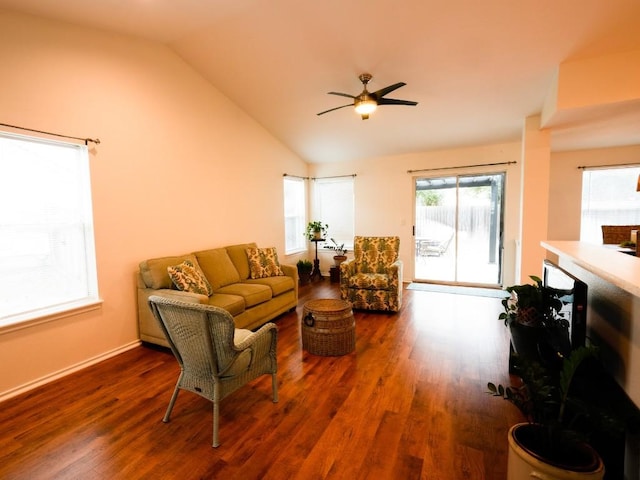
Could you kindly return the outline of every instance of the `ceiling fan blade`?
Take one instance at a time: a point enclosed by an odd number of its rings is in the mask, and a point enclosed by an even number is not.
[[[354,105],[352,104],[346,104],[348,105],[343,105],[338,107],[332,108],[328,110],[318,113],[317,114],[318,116],[327,113],[332,112],[332,111],[347,107],[351,107]]]
[[[328,94],[341,96],[354,99],[357,98],[354,96],[349,94],[338,92],[328,92]]]
[[[378,100],[378,105],[401,105],[416,106],[419,102],[403,100],[391,99],[382,98]]]
[[[370,95],[374,96],[379,99],[391,92],[401,87],[406,85],[407,84],[403,82],[399,82],[399,83],[394,84],[381,89],[374,92]]]

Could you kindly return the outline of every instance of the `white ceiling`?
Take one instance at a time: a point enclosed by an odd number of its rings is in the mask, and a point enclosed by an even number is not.
[[[0,0],[0,7],[150,39],[166,44],[287,146],[309,162],[344,161],[454,147],[519,140],[525,116],[539,114],[559,63],[569,60],[640,48],[640,0],[347,0],[123,0]],[[616,145],[640,144],[640,103],[610,109],[606,118],[575,119],[552,134],[552,149],[558,150]],[[331,90],[357,95],[363,89],[357,76],[365,71],[373,75],[370,92],[400,81],[408,83],[387,97],[418,101],[418,106],[383,106],[364,122],[349,107],[317,117],[318,112],[347,103],[349,99],[325,94]]]

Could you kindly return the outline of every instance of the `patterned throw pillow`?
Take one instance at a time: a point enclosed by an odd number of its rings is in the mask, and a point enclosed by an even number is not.
[[[250,269],[250,277],[253,279],[275,276],[283,276],[284,273],[280,267],[275,246],[266,248],[249,248],[246,250]]]
[[[171,279],[178,289],[187,292],[202,294],[209,296],[211,296],[213,292],[210,284],[198,266],[188,259],[179,265],[166,267]]]

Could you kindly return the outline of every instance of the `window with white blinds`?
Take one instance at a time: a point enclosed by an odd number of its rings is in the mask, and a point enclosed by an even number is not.
[[[0,133],[0,327],[80,307],[98,300],[88,153],[86,146],[45,140],[26,136]]]
[[[355,215],[354,176],[346,177],[324,178],[315,179],[314,184],[313,220],[328,224],[328,239],[332,238],[339,244],[343,244],[351,251],[353,246]]]
[[[288,176],[284,178],[284,207],[285,229],[285,253],[290,254],[306,250],[307,246],[305,234],[306,229],[306,196],[305,179]]]
[[[635,225],[640,224],[640,194],[637,190],[640,166],[631,167],[602,167],[584,170],[582,180],[581,221],[581,228],[580,237],[581,241],[599,244],[603,242],[601,225]]]

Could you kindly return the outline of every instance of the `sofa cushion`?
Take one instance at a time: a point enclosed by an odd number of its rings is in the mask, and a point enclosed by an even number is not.
[[[272,291],[274,297],[291,290],[294,290],[295,287],[293,278],[289,276],[274,276],[270,277],[257,279],[250,279],[246,280],[246,283],[255,283],[263,285],[267,285]]]
[[[221,288],[215,291],[215,294],[227,294],[241,296],[244,300],[245,304],[245,308],[249,308],[272,299],[272,290],[267,286],[258,284],[240,283],[236,283]]]
[[[140,273],[147,288],[156,289],[166,289],[175,288],[167,271],[168,266],[178,265],[186,260],[198,263],[195,256],[191,254],[186,255],[174,256],[151,259],[144,261],[139,264]]]
[[[241,296],[237,295],[224,294],[216,292],[209,298],[208,304],[222,308],[230,313],[234,317],[244,312],[245,310],[245,304],[244,300]]]
[[[209,296],[213,293],[212,287],[196,262],[195,263],[189,260],[185,260],[182,264],[167,267],[167,271],[169,276],[178,289],[182,291],[201,294]]]
[[[225,248],[217,248],[196,252],[194,253],[202,270],[209,281],[214,291],[224,286],[235,283],[240,282],[240,275],[232,262]]]
[[[247,248],[255,248],[257,247],[256,243],[249,243],[245,244],[227,246],[226,249],[234,265],[240,276],[240,281],[246,280],[250,275],[248,258],[246,252]]]
[[[280,266],[278,259],[277,252],[275,247],[270,247],[266,248],[249,248],[246,250],[250,269],[250,276],[252,279],[263,278],[274,276],[281,276],[285,275]]]

